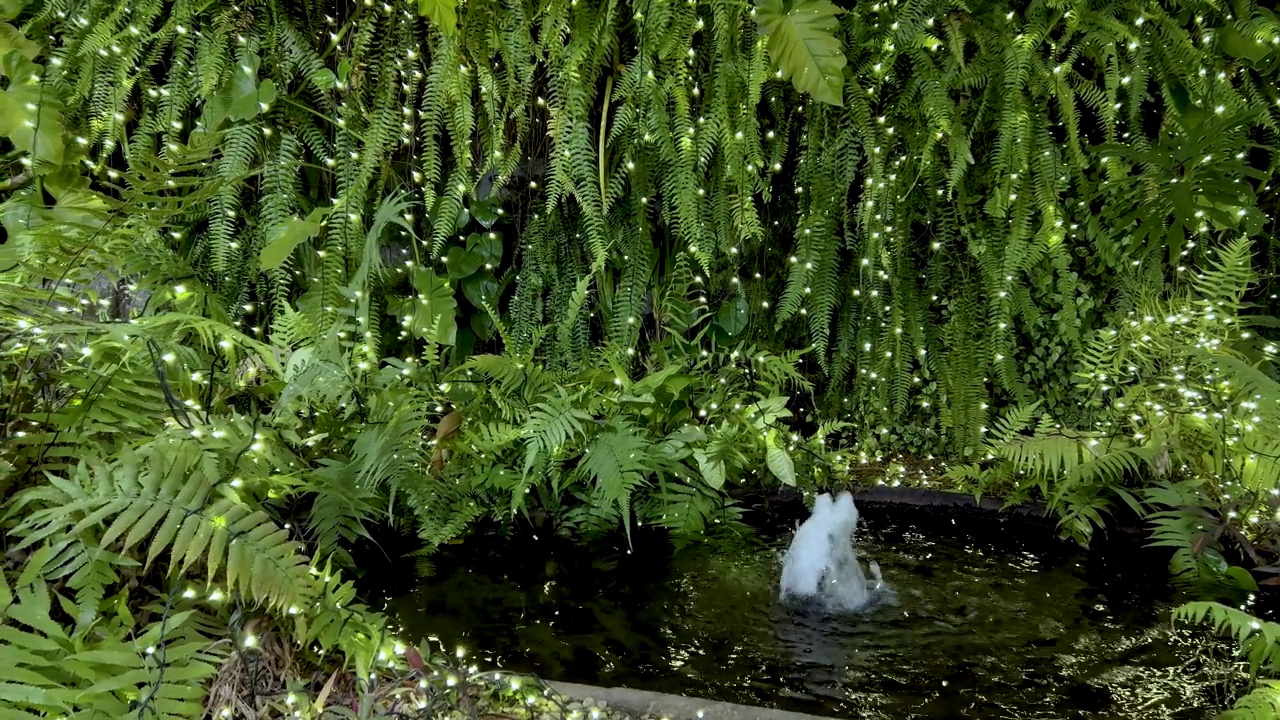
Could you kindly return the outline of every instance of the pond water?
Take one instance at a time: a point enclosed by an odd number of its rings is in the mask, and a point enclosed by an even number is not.
[[[776,601],[781,557],[791,533],[763,531],[739,542],[672,551],[660,536],[639,536],[633,554],[607,545],[586,548],[530,531],[475,537],[435,558],[433,576],[412,580],[413,564],[376,575],[389,612],[402,624],[405,637],[436,636],[448,646],[463,646],[489,665],[566,681],[658,691],[848,718],[1210,718],[1245,687],[1243,666],[1233,659],[1230,647],[1202,629],[1171,628],[1169,609],[1174,605],[1159,557],[1139,553],[1134,545],[1090,555],[1051,538],[1048,532],[992,519],[944,518],[863,507],[857,538],[861,562],[876,559],[898,602],[848,619],[791,612]],[[774,518],[789,531],[795,520]]]

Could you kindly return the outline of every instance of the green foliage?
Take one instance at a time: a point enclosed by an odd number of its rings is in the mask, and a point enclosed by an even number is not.
[[[1217,632],[1231,635],[1238,645],[1240,653],[1248,660],[1251,672],[1255,677],[1261,672],[1271,674],[1280,673],[1280,624],[1262,620],[1244,611],[1213,602],[1191,602],[1176,608],[1174,612],[1175,621],[1199,624],[1209,620]],[[1248,720],[1274,717],[1280,706],[1280,682],[1263,679],[1258,681],[1252,691],[1237,700],[1233,708],[1217,717],[1232,720]]]
[[[226,653],[200,631],[197,611],[156,605],[141,608],[140,618],[127,612],[100,615],[97,607],[79,608],[40,579],[39,567],[19,578],[15,588],[0,577],[0,658],[4,661],[2,698],[13,717],[37,717],[33,713],[125,717],[145,706],[154,718],[188,718],[198,716],[203,712],[204,684],[211,680]],[[71,579],[93,573],[89,566],[113,576],[124,559],[99,550]],[[70,603],[81,619],[93,619],[69,629],[52,619],[58,612],[52,602],[55,598],[65,607]]]
[[[1238,700],[1232,709],[1219,715],[1222,720],[1263,720],[1274,717],[1280,713],[1280,681],[1270,680],[1260,680],[1252,691]]]
[[[1087,355],[1077,374],[1087,397],[1093,428],[1078,431],[1043,414],[1037,423],[1038,403],[1013,409],[995,424],[984,443],[985,459],[950,469],[949,476],[979,492],[1010,493],[1010,500],[1037,497],[1059,512],[1066,531],[1084,543],[1104,522],[1101,512],[1118,499],[1152,520],[1156,544],[1175,548],[1175,575],[1199,577],[1194,582],[1222,579],[1229,565],[1220,554],[1219,538],[1252,536],[1255,541],[1269,535],[1280,475],[1274,452],[1280,412],[1280,383],[1275,376],[1276,346],[1245,326],[1243,297],[1253,279],[1247,239],[1228,244],[1186,290],[1148,299],[1118,328],[1101,329],[1086,345]],[[1182,484],[1155,483],[1172,475],[1183,477]],[[1198,565],[1207,552],[1208,567]],[[1244,523],[1221,521],[1237,517]]]
[[[805,445],[778,421],[788,417],[786,388],[809,386],[793,368],[794,358],[779,358],[748,346],[703,356],[679,355],[659,365],[641,366],[633,377],[627,354],[598,353],[592,367],[576,372],[549,373],[524,357],[477,355],[445,378],[445,385],[463,420],[456,436],[448,442],[449,457],[443,480],[478,496],[506,497],[505,514],[546,513],[561,531],[590,536],[637,524],[661,525],[683,536],[700,536],[714,526],[733,527],[738,513],[721,491],[727,483],[748,484],[766,464],[780,482],[795,484],[797,473],[792,453]],[[796,439],[784,443],[780,431]]]

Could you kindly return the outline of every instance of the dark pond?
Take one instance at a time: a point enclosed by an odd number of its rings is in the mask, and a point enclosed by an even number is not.
[[[779,529],[737,542],[674,552],[658,537],[640,537],[634,554],[609,546],[585,548],[529,531],[474,537],[435,559],[434,575],[414,580],[412,562],[373,575],[406,637],[436,636],[448,646],[461,645],[495,667],[538,674],[548,679],[644,689],[849,718],[1210,718],[1243,689],[1243,670],[1226,645],[1200,630],[1171,628],[1169,613],[1175,599],[1167,586],[1161,556],[1142,553],[1132,541],[1088,554],[1053,539],[1045,528],[986,517],[941,517],[935,512],[862,506],[858,536],[859,558],[877,560],[899,603],[852,618],[818,617],[791,612],[776,601],[780,559],[795,518],[770,511]]]

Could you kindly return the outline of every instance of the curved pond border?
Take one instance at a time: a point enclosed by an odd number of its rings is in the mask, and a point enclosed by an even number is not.
[[[554,692],[566,698],[579,701],[590,700],[597,704],[603,703],[610,709],[617,709],[643,717],[670,720],[831,720],[823,717],[773,709],[706,700],[697,698],[624,688],[607,688],[555,681],[544,681]]]

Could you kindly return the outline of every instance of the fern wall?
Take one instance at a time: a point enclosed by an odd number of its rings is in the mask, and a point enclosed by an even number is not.
[[[338,322],[345,352],[370,373],[389,354],[457,362],[479,348],[538,348],[550,364],[572,369],[594,344],[643,349],[671,335],[700,338],[704,346],[749,336],[774,346],[813,346],[811,374],[821,382],[825,414],[854,422],[863,447],[963,454],[977,447],[993,407],[1039,399],[1071,423],[1085,423],[1071,375],[1089,332],[1181,278],[1220,238],[1258,237],[1260,270],[1275,269],[1274,125],[1280,116],[1280,28],[1272,12],[1252,2],[861,2],[843,10],[822,0],[705,1],[499,0],[327,3],[267,0],[215,3],[53,1],[6,12],[26,37],[52,39],[47,53],[5,28],[7,133],[13,146],[4,223],[10,238],[81,221],[92,188],[120,202],[107,224],[131,225],[193,266],[197,277],[167,277],[171,284],[200,283],[250,336],[290,338]]]

